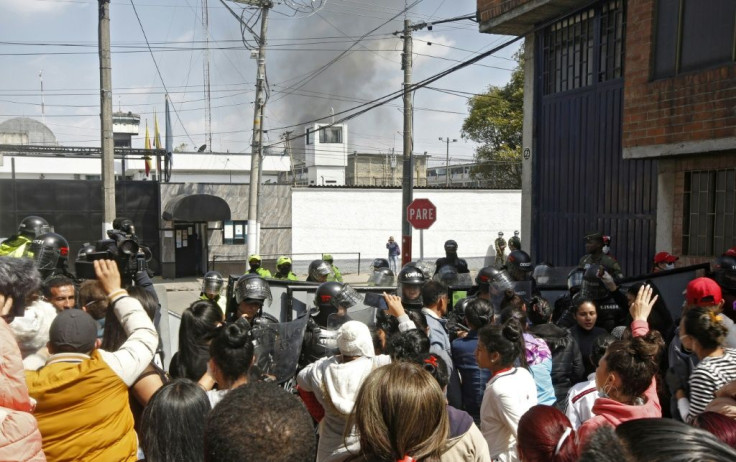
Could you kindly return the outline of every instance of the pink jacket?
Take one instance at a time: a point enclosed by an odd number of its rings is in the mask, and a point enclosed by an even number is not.
[[[578,433],[579,441],[582,445],[594,431],[605,424],[615,427],[624,422],[631,420],[643,418],[662,418],[661,406],[656,391],[656,379],[654,378],[644,394],[646,402],[642,405],[629,405],[607,398],[597,398],[592,409],[594,416],[582,424]],[[650,330],[646,321],[634,321],[631,325],[633,336],[643,336]]]
[[[4,320],[0,320],[0,461],[46,461],[42,448],[42,439],[35,417],[31,414],[32,406],[27,389],[20,351],[11,330]]]

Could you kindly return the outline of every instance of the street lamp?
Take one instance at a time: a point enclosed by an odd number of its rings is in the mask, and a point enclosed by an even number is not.
[[[450,183],[449,176],[450,175],[449,168],[449,146],[450,142],[457,142],[457,139],[453,139],[440,137],[438,139],[441,141],[446,142],[446,147],[447,145],[446,152],[446,187],[449,187]]]

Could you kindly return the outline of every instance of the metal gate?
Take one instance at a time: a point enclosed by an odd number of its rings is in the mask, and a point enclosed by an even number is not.
[[[588,10],[553,24],[537,35],[535,45],[535,92],[536,154],[533,165],[533,192],[532,253],[536,261],[546,261],[558,266],[576,265],[584,252],[583,236],[593,230],[612,236],[612,253],[620,262],[624,272],[628,276],[648,272],[655,248],[657,187],[657,164],[655,160],[623,160],[621,144],[622,136],[623,78],[625,31],[625,0],[602,1]]]

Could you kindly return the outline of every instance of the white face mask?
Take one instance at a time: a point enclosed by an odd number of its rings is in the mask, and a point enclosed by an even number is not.
[[[602,248],[602,253],[608,255],[610,251],[610,246],[606,245],[605,244]]]
[[[667,263],[664,265],[664,269],[666,270],[670,270],[675,268],[675,267],[674,263]]]

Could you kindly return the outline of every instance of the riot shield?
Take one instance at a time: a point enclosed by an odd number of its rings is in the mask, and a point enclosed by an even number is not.
[[[512,281],[511,283],[514,293],[526,301],[531,299],[533,287],[532,281]],[[491,295],[491,302],[494,308],[495,314],[499,314],[501,310],[501,304],[503,301],[505,295],[503,292],[495,293],[492,290]]]
[[[377,308],[365,305],[361,302],[348,309],[345,315],[332,314],[328,317],[327,324],[328,329],[332,329],[336,330],[343,324],[348,321],[359,321],[365,324],[369,327],[375,325],[375,313]]]
[[[258,323],[252,328],[253,341],[255,346],[254,351],[255,363],[260,370],[261,376],[264,380],[282,383],[293,377],[296,372],[305,331],[309,317],[305,315],[293,321],[278,323]]]

